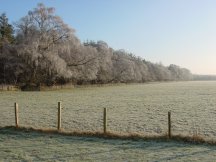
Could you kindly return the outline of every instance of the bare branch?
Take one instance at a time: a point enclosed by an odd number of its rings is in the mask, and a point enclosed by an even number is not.
[[[89,59],[85,61],[84,62],[85,58],[79,61],[77,62],[79,63],[74,63],[68,64],[66,65],[70,67],[75,66],[79,66],[87,64],[91,62],[97,58],[98,57],[94,57]]]

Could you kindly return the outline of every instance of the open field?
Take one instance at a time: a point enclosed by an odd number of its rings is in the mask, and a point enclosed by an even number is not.
[[[10,125],[14,125],[14,102],[19,102],[19,117],[21,126],[40,128],[56,128],[57,122],[57,102],[62,100],[62,127],[67,131],[103,131],[103,109],[105,106],[108,110],[108,130],[118,133],[137,133],[143,135],[163,135],[167,133],[167,112],[172,111],[172,130],[173,134],[191,135],[199,135],[207,139],[211,139],[216,140],[216,81],[208,82],[203,82],[177,82],[127,85],[123,85],[103,87],[95,87],[77,88],[69,90],[36,92],[0,92],[0,127]],[[180,142],[161,140],[131,140],[109,139],[90,137],[83,137],[67,136],[56,134],[48,134],[31,131],[14,130],[13,128],[2,128],[0,131],[0,159],[4,161],[107,161],[191,161],[214,161],[216,158],[216,146],[204,145],[206,144],[198,145]]]
[[[108,130],[121,133],[136,133],[150,135],[167,134],[167,112],[172,111],[172,130],[173,134],[192,135],[198,134],[208,139],[216,139],[216,81],[206,81],[200,82],[196,82],[179,82],[161,83],[143,84],[125,85],[119,86],[75,88],[70,90],[38,92],[0,92],[0,126],[14,125],[14,102],[19,102],[19,111],[20,125],[38,128],[55,128],[57,124],[57,102],[62,101],[63,108],[62,113],[62,126],[65,130],[72,131],[102,131],[103,124],[102,122],[104,106],[108,109]]]
[[[185,161],[189,162],[196,161],[214,161],[216,158],[216,146],[202,145],[187,144],[182,142],[176,142],[172,141],[168,142],[164,141],[140,140],[127,140],[107,139],[91,137],[81,137],[65,136],[54,134],[46,134],[42,133],[21,131],[17,131],[13,129],[0,129],[0,159],[3,161],[139,161],[160,162],[171,161],[180,162]]]

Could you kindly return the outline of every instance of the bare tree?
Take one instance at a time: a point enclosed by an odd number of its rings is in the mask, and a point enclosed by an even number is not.
[[[59,55],[59,50],[65,47],[64,44],[68,41],[74,39],[75,35],[74,34],[75,31],[62,21],[60,17],[54,15],[54,8],[47,8],[42,4],[38,4],[38,7],[33,10],[34,11],[29,11],[28,15],[24,17],[18,22],[16,23],[17,31],[17,37],[18,43],[17,47],[19,56],[22,57],[25,62],[29,67],[30,71],[29,72],[29,77],[27,81],[31,83],[38,83],[46,81],[47,82],[52,82],[57,76],[71,77],[70,71],[67,67],[66,63]]]
[[[47,8],[42,4],[38,4],[37,8],[29,11],[27,15],[20,19],[16,24],[16,40],[14,45],[12,45],[12,26],[8,25],[5,23],[7,19],[4,15],[0,17],[1,22],[0,23],[1,28],[0,37],[0,82],[17,84],[17,82],[21,83],[38,85],[42,83],[47,85],[51,85],[56,83],[65,83],[72,80],[75,84],[94,83],[125,82],[163,81],[172,80],[190,80],[192,76],[189,70],[173,65],[167,67],[161,64],[157,64],[146,61],[134,55],[123,50],[112,50],[105,41],[88,41],[82,44],[79,39],[75,36],[75,31],[62,21],[62,19],[54,14],[54,8]]]

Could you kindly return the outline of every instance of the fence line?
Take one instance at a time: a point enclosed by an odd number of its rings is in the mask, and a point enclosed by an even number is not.
[[[104,127],[104,134],[108,133],[107,132],[107,110],[108,109],[104,108],[104,119],[103,117],[104,121],[103,119],[104,123],[103,121]]]
[[[172,135],[171,134],[171,112],[169,110],[168,115],[168,137],[170,140]]]
[[[61,106],[61,102],[58,102],[58,126],[57,127],[59,131],[61,128],[61,111],[62,107]]]
[[[58,105],[57,110],[58,108],[57,117],[57,125],[56,127],[58,131],[61,131],[62,114],[62,103],[60,102],[58,102]],[[103,111],[103,133],[106,134],[107,134],[108,130],[107,132],[107,124],[108,126],[107,119],[107,108],[104,108]],[[18,107],[18,103],[14,103],[15,117],[15,124],[16,128],[19,128],[20,127],[19,122],[19,112],[20,114]],[[169,110],[168,115],[168,127],[167,138],[170,139],[172,138],[171,123],[171,113]]]
[[[15,110],[15,125],[17,129],[19,127],[19,123],[18,112],[18,104],[16,103],[14,104]]]
[[[21,89],[17,86],[15,85],[12,85],[0,84],[0,91],[16,91]]]

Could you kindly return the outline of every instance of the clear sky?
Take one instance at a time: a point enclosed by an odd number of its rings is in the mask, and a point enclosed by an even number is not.
[[[56,14],[60,16],[69,25],[76,30],[76,34],[81,41],[90,40],[102,40],[106,42],[115,49],[123,49],[152,62],[160,62],[165,65],[176,64],[190,69],[192,73],[199,74],[216,74],[216,0],[0,0],[0,13],[6,12],[10,22],[16,22],[30,10],[37,6],[38,3],[42,2],[48,7],[54,7],[56,10]]]

